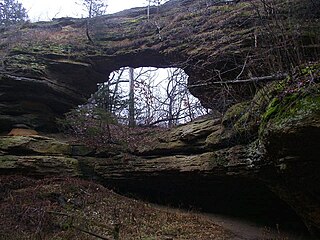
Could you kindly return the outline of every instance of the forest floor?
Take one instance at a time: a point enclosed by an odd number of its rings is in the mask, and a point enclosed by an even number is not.
[[[193,214],[198,214],[202,217],[206,217],[212,221],[225,229],[230,231],[235,235],[235,239],[256,240],[310,240],[312,239],[307,232],[295,231],[290,231],[282,229],[280,226],[273,226],[269,224],[264,224],[255,222],[252,220],[245,219],[244,217],[239,217],[221,214],[198,212],[193,211]],[[158,205],[153,205],[155,208],[165,210],[169,212],[173,212],[186,213],[186,210],[169,207]]]
[[[0,176],[0,240],[39,239],[43,240],[50,239],[64,240],[73,239],[88,239],[127,240],[133,239],[142,240],[169,240],[180,239],[205,240],[216,239],[220,240],[227,239],[238,240],[242,239],[251,240],[287,240],[306,239],[301,237],[296,237],[292,234],[278,231],[239,219],[219,215],[198,213],[155,205],[122,196],[98,184],[88,181],[71,178],[58,178],[36,179],[20,176]]]
[[[207,218],[193,213],[172,212],[156,208],[146,203],[119,195],[93,182],[69,178],[52,178],[38,180],[20,176],[0,176],[0,240],[39,239],[73,239],[110,239],[114,240],[121,239],[125,240],[136,239],[146,240],[171,239],[240,239],[230,232]]]
[[[220,214],[204,214],[207,216],[216,224],[217,224],[228,230],[232,231],[236,236],[240,236],[242,239],[251,240],[267,239],[271,240],[311,240],[311,237],[307,236],[307,233],[303,233],[296,231],[289,232],[288,230],[284,230],[278,225],[274,226],[258,224],[258,223],[238,217],[228,216]]]

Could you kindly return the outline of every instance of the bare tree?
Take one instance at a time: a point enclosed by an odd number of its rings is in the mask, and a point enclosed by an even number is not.
[[[187,88],[187,76],[182,69],[169,68],[164,79],[163,80],[164,75],[163,71],[160,77],[156,73],[157,69],[144,71],[136,81],[138,83],[137,88],[138,96],[135,98],[136,102],[136,118],[140,124],[151,125],[159,124],[171,127],[189,120],[193,120],[197,116],[207,113],[206,109],[202,107],[198,99],[194,98],[189,92]],[[150,71],[155,71],[155,74],[150,74]]]
[[[136,125],[135,120],[135,109],[134,92],[134,70],[131,66],[129,69],[129,125],[130,127],[134,127]]]
[[[170,68],[159,73],[159,69],[155,68],[141,68],[137,69],[129,68],[123,68],[118,71],[111,74],[108,81],[99,85],[99,89],[92,99],[91,103],[93,107],[98,107],[103,108],[117,118],[119,122],[130,126],[141,125],[159,125],[169,127],[192,120],[196,117],[207,113],[207,110],[201,106],[199,100],[192,96],[187,89],[187,76],[182,69]]]
[[[112,73],[111,74],[106,82],[98,84],[98,89],[96,93],[92,95],[93,96],[89,99],[89,103],[92,105],[96,105],[100,108],[104,109],[109,112],[115,115],[117,111],[124,108],[126,103],[126,101],[122,98],[124,98],[124,94],[122,89],[121,88],[121,83],[126,83],[126,85],[129,81],[130,80],[124,78],[124,74],[126,70],[126,68],[121,68],[121,69]]]
[[[95,17],[100,16],[106,13],[107,5],[105,2],[105,0],[78,0],[80,1],[79,4],[81,4],[84,8],[87,14],[86,31],[86,35],[88,39],[91,43],[93,43],[93,39],[91,37],[90,33],[90,29],[91,19]]]
[[[164,2],[166,1],[162,0],[147,0],[148,4],[147,9],[147,17],[149,21],[150,17],[150,11],[151,5],[156,5],[158,10],[159,8],[159,6]]]
[[[147,0],[148,5],[147,6],[147,17],[149,22],[150,20],[150,10],[152,5],[155,5],[157,9],[157,13],[159,13],[160,5],[164,3],[169,0]],[[153,22],[157,29],[158,36],[159,40],[162,40],[161,32],[162,28],[162,24],[160,24],[160,19],[158,16],[158,20],[156,17]]]

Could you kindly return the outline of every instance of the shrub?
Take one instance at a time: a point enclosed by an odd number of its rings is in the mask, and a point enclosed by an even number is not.
[[[57,119],[57,122],[60,127],[60,130],[75,138],[82,143],[89,146],[97,148],[105,148],[111,145],[120,145],[130,151],[134,151],[139,144],[143,144],[151,140],[149,136],[156,132],[163,131],[164,129],[156,127],[136,127],[132,128],[122,124],[119,124],[113,115],[101,108],[91,108],[81,107],[73,110],[65,115],[65,118],[61,119]]]

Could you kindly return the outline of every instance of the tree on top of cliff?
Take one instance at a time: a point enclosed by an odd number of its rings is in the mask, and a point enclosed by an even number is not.
[[[26,21],[28,18],[27,12],[25,8],[23,7],[21,3],[20,3],[15,0],[0,0],[0,25],[3,26],[7,26],[15,24],[21,22]]]
[[[147,0],[148,4],[147,11],[147,17],[149,21],[150,15],[150,9],[151,5],[156,5],[157,7],[161,6],[159,5],[169,0]]]
[[[92,44],[93,42],[93,40],[90,35],[90,22],[91,18],[95,17],[100,16],[106,13],[107,5],[105,0],[79,0],[79,4],[81,4],[84,8],[88,15],[87,17],[86,30],[86,35],[88,39]]]
[[[107,5],[105,0],[80,0],[81,4],[87,12],[88,16],[86,17],[91,18],[98,16],[100,16],[106,13]]]

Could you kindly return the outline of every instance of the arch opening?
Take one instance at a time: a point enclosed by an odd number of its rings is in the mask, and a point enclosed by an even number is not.
[[[187,87],[188,76],[183,69],[174,67],[168,68],[144,67],[135,68],[127,67],[123,67],[118,70],[112,72],[109,76],[108,80],[102,83],[98,83],[98,90],[92,95],[85,106],[87,108],[100,108],[112,114],[117,120],[121,124],[132,126],[149,126],[170,127],[189,122],[201,116],[209,113],[209,109],[204,108],[201,104],[199,100],[190,93]]]

